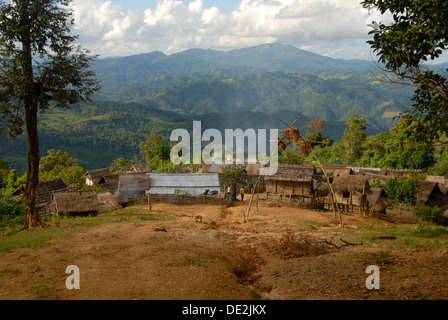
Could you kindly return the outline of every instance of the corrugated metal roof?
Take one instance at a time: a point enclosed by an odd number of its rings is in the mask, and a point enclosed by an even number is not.
[[[176,190],[184,191],[191,195],[199,195],[203,194],[208,190],[210,192],[215,191],[220,192],[219,174],[159,174],[149,173],[149,181],[150,187],[147,193],[156,194],[174,194]]]

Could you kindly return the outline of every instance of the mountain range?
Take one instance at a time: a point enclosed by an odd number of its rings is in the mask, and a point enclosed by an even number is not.
[[[42,155],[51,148],[65,150],[72,156],[80,160],[80,165],[88,169],[105,167],[118,157],[131,158],[139,152],[138,145],[148,134],[155,133],[162,135],[167,143],[171,130],[178,128],[190,129],[194,120],[203,121],[203,128],[230,129],[241,129],[265,127],[283,129],[282,121],[289,122],[301,115],[300,126],[310,119],[318,118],[326,120],[324,133],[337,140],[341,137],[346,126],[345,121],[351,114],[358,113],[367,119],[367,134],[374,134],[387,130],[396,121],[392,118],[408,108],[411,103],[412,92],[410,88],[397,88],[381,81],[368,61],[334,59],[278,43],[274,43],[249,48],[227,51],[192,49],[170,55],[159,52],[153,52],[132,56],[97,59],[93,68],[102,84],[102,91],[93,97],[94,102],[78,104],[69,110],[53,110],[40,115],[39,125]],[[24,171],[26,148],[25,136],[10,140],[0,135],[0,159],[7,159],[14,168]]]

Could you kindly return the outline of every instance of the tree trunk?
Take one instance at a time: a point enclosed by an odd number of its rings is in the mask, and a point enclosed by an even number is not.
[[[27,32],[22,43],[23,47],[23,67],[25,82],[27,85],[27,92],[24,103],[27,137],[27,181],[25,191],[25,217],[24,228],[28,229],[44,225],[35,205],[36,197],[36,189],[39,183],[39,144],[37,123],[38,111],[38,104],[35,97],[37,96],[34,79],[31,43],[31,33]],[[24,14],[25,19],[28,19],[27,14]]]
[[[27,139],[27,180],[25,192],[25,222],[24,227],[28,229],[44,225],[35,205],[36,195],[36,189],[39,183],[39,145],[37,123],[37,103],[33,103],[28,107],[26,109],[26,117]]]

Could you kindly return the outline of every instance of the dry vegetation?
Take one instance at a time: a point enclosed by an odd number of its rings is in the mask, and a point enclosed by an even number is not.
[[[41,230],[28,231],[0,240],[0,299],[90,299],[235,300],[269,299],[273,300],[344,299],[446,299],[448,295],[448,274],[446,268],[448,261],[448,234],[445,229],[434,232],[435,227],[419,225],[417,220],[400,212],[391,212],[387,221],[356,215],[344,215],[345,228],[341,229],[332,212],[322,212],[293,208],[259,206],[258,212],[252,209],[250,223],[243,223],[243,215],[247,207],[247,202],[231,208],[216,206],[182,206],[155,204],[151,212],[145,207],[131,207],[94,218],[61,219],[52,223],[52,227]],[[68,291],[65,287],[65,268],[70,265],[78,265],[81,273],[81,290]],[[368,291],[365,285],[367,265],[379,265],[381,273],[381,290]],[[32,237],[32,243],[26,241],[26,237]]]

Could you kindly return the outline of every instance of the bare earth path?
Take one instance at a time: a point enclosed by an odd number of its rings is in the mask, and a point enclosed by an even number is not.
[[[296,300],[321,299],[448,299],[448,249],[416,250],[395,250],[391,252],[393,263],[381,265],[381,290],[368,291],[365,285],[368,276],[365,272],[368,262],[365,256],[379,251],[375,246],[349,246],[339,249],[331,248],[324,254],[287,259],[278,252],[278,242],[286,233],[306,234],[319,239],[331,239],[348,238],[361,230],[361,226],[373,222],[386,225],[391,223],[355,215],[344,217],[347,226],[343,231],[338,227],[332,213],[310,211],[302,209],[260,207],[258,213],[252,212],[250,223],[242,224],[242,214],[246,207],[241,205],[230,209],[214,206],[199,206],[183,207],[161,204],[153,205],[153,213],[162,212],[177,218],[169,221],[152,221],[103,224],[72,236],[51,241],[49,245],[36,249],[22,248],[0,253],[0,300],[42,299],[67,300],[95,300],[99,299],[116,300],[240,300],[263,299]],[[64,284],[68,276],[65,272],[68,265],[76,265],[80,268],[81,290],[68,290]]]

